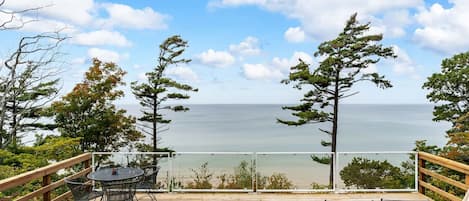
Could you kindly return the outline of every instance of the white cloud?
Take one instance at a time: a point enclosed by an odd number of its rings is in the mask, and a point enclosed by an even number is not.
[[[147,80],[146,73],[144,72],[140,73],[137,75],[137,76],[140,81],[145,80]]]
[[[9,9],[16,10],[21,10],[35,8],[41,8],[36,11],[32,11],[27,14],[34,15],[38,14],[39,16],[48,17],[73,23],[75,24],[84,25],[92,22],[93,17],[93,13],[95,9],[95,4],[93,0],[33,0],[35,1],[27,0],[6,0],[4,7]]]
[[[297,43],[305,41],[306,35],[305,37],[305,32],[300,28],[302,27],[289,27],[285,33],[284,32],[284,37],[288,42]]]
[[[388,62],[392,63],[393,71],[398,74],[404,74],[411,75],[415,74],[415,67],[416,65],[413,60],[412,60],[404,49],[402,49],[395,45],[391,46],[393,47],[394,52],[397,56],[397,58]]]
[[[137,69],[141,68],[141,65],[137,64],[133,64],[135,65],[131,66],[135,69]]]
[[[232,52],[235,54],[246,56],[251,56],[258,55],[262,52],[261,51],[259,47],[259,41],[257,38],[250,36],[249,36],[243,41],[238,44],[231,44],[229,47],[230,52]]]
[[[109,62],[113,62],[118,63],[122,58],[120,54],[116,52],[109,50],[102,49],[96,48],[90,48],[88,51],[88,56],[91,58],[97,58],[102,61]]]
[[[429,9],[421,9],[419,13],[416,14],[416,20],[422,26],[414,31],[414,38],[421,46],[445,53],[454,53],[466,50],[469,48],[469,40],[466,39],[469,34],[469,23],[467,23],[467,19],[469,19],[469,2],[466,0],[451,0],[452,7],[446,9],[441,5],[437,3],[433,4]]]
[[[377,73],[378,71],[377,67],[375,66],[377,65],[371,64],[366,68],[362,69],[362,72],[366,74],[373,73]]]
[[[293,53],[293,55],[289,58],[284,58],[274,57],[272,60],[272,65],[276,68],[280,70],[282,72],[288,73],[289,72],[291,67],[296,65],[299,63],[299,59],[301,59],[308,64],[312,64],[313,62],[313,58],[305,52],[297,51]]]
[[[196,56],[202,64],[221,68],[226,67],[231,65],[235,62],[235,58],[229,53],[224,51],[216,51],[212,49],[210,49],[205,52],[203,52],[200,54]]]
[[[375,0],[331,0],[325,1],[303,0],[219,0],[217,1],[212,1],[209,6],[225,7],[232,6],[253,5],[258,6],[269,11],[281,13],[289,18],[296,19],[300,21],[302,28],[309,37],[322,40],[336,36],[339,31],[343,28],[345,22],[353,13],[358,12],[360,20],[365,22],[370,21],[374,22],[375,19],[380,19],[389,12],[393,12],[399,10],[413,9],[424,4],[423,0],[383,0],[379,1]],[[387,24],[382,23],[382,26],[386,27],[385,31],[391,31]],[[399,26],[405,26],[404,23]]]
[[[102,45],[111,45],[124,47],[129,46],[131,46],[131,42],[129,41],[122,35],[118,32],[115,31],[99,30],[95,31],[86,33],[81,33],[74,36],[71,41],[76,44],[91,46]]]
[[[184,66],[175,66],[177,67],[172,67],[167,69],[165,73],[170,76],[173,76],[179,79],[187,81],[197,81],[198,79],[198,77],[196,73],[189,68]]]
[[[258,80],[273,80],[282,78],[284,75],[277,69],[269,68],[262,64],[244,64],[243,67],[243,71],[244,75],[247,79]]]
[[[313,58],[305,52],[296,52],[289,58],[284,58],[274,57],[270,63],[266,64],[243,64],[243,73],[246,78],[252,80],[277,80],[286,77],[290,71],[290,67],[291,67],[299,63],[300,58],[305,62],[309,64],[313,64]]]
[[[142,9],[135,9],[129,6],[121,4],[104,4],[104,8],[105,8],[109,15],[108,19],[101,20],[97,23],[107,27],[119,27],[135,29],[150,29],[157,30],[166,29],[167,25],[165,21],[170,17],[159,13],[155,11],[150,7],[146,7]]]
[[[85,64],[86,60],[86,58],[82,57],[78,57],[73,59],[72,59],[70,63],[73,65],[81,65]]]

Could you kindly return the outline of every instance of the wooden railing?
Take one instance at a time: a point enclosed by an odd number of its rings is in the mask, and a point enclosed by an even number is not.
[[[419,193],[425,194],[425,190],[429,190],[443,197],[452,201],[461,201],[461,198],[445,191],[427,182],[426,177],[431,177],[436,179],[440,181],[458,188],[465,192],[469,189],[469,165],[468,165],[454,161],[438,156],[423,152],[419,152],[418,157],[419,160],[418,165],[419,179],[418,183],[419,187]],[[425,168],[427,162],[441,166],[461,173],[465,175],[465,179],[464,183],[447,177],[436,172]]]
[[[65,199],[71,196],[71,192],[69,191],[56,197],[52,199],[51,196],[51,191],[61,186],[65,185],[64,179],[61,179],[52,183],[51,180],[51,176],[58,171],[62,169],[69,168],[75,165],[82,163],[84,168],[79,172],[69,177],[74,178],[83,176],[91,172],[91,153],[85,153],[78,156],[62,161],[31,171],[23,173],[19,175],[2,180],[0,180],[0,191],[4,191],[12,188],[20,186],[29,182],[33,180],[42,178],[42,187],[30,193],[20,197],[13,199],[16,201],[24,201],[33,199],[37,197],[42,197],[42,201],[60,201]]]

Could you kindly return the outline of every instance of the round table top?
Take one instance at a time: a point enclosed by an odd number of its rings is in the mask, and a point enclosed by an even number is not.
[[[139,168],[128,168],[130,167],[123,168],[119,167],[121,168],[115,168],[117,172],[117,174],[113,175],[112,172],[113,168],[107,168],[98,170],[87,175],[88,178],[92,180],[99,181],[114,181],[125,180],[135,178],[140,176],[144,174],[143,170]]]

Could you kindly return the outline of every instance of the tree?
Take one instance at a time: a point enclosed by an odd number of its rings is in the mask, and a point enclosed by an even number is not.
[[[25,24],[30,23],[36,21],[35,19],[29,20],[24,20],[21,16],[21,14],[28,13],[26,12],[36,11],[42,8],[43,7],[35,7],[22,10],[14,10],[4,9],[4,7],[6,0],[0,0],[0,17],[3,21],[0,21],[0,30],[4,30],[21,29]]]
[[[394,166],[387,161],[370,160],[365,158],[356,157],[345,167],[344,167],[340,173],[340,175],[346,186],[349,187],[353,186],[360,189],[373,189],[377,188],[392,189],[399,189],[413,187],[405,180],[406,176],[399,167]]]
[[[22,37],[16,49],[5,61],[3,67],[0,67],[0,92],[1,96],[0,101],[0,148],[5,148],[8,146],[17,146],[18,142],[19,134],[30,131],[33,129],[53,129],[53,126],[39,121],[44,115],[43,110],[46,105],[55,98],[58,92],[57,84],[59,80],[56,77],[58,70],[54,65],[59,54],[57,51],[58,46],[67,38],[61,36],[57,31],[53,33],[44,33],[29,37]]]
[[[152,136],[152,151],[158,151],[158,133],[166,129],[164,126],[172,121],[164,118],[162,111],[165,110],[171,110],[176,112],[189,110],[189,108],[179,105],[172,106],[168,105],[162,105],[168,100],[189,99],[190,96],[181,92],[197,92],[198,90],[186,84],[182,84],[175,81],[170,78],[165,76],[164,71],[171,65],[185,64],[190,62],[192,60],[181,58],[180,57],[188,46],[186,41],[184,41],[180,36],[176,35],[166,39],[159,47],[160,51],[157,61],[158,62],[153,71],[145,73],[147,79],[145,83],[132,82],[131,85],[133,92],[143,108],[142,113],[144,115],[137,120],[149,123],[151,125],[143,124],[142,127],[143,132]],[[161,126],[158,124],[164,124]]]
[[[446,158],[454,160],[467,164],[469,164],[469,112],[459,118],[456,122],[455,126],[447,132],[448,143],[444,146],[441,154]]]
[[[117,109],[113,102],[124,95],[122,90],[115,89],[125,84],[122,79],[126,72],[113,63],[104,63],[97,59],[93,59],[93,64],[86,73],[84,81],[78,84],[74,87],[73,91],[66,95],[59,101],[52,103],[51,112],[55,113],[55,121],[62,136],[67,137],[81,137],[80,143],[82,151],[118,151],[120,147],[127,146],[132,142],[137,141],[143,136],[135,129],[135,118],[130,116],[126,116],[126,111],[122,109]]]
[[[427,99],[432,102],[439,104],[439,105],[434,106],[433,116],[434,114],[434,121],[447,121],[455,125],[458,119],[469,112],[469,52],[459,54],[455,55],[451,58],[444,59],[441,64],[441,73],[435,73],[428,78],[427,82],[425,82],[422,88],[428,90]]]
[[[392,58],[396,57],[391,47],[384,47],[379,43],[383,38],[381,34],[377,35],[367,35],[366,33],[370,28],[370,23],[360,25],[356,18],[358,14],[353,14],[346,23],[345,27],[338,37],[332,40],[321,43],[314,55],[317,56],[325,57],[316,69],[311,68],[309,64],[300,59],[298,64],[292,67],[288,79],[282,80],[282,83],[286,84],[295,83],[293,87],[299,90],[306,89],[306,92],[301,100],[301,104],[294,106],[284,106],[283,110],[291,110],[293,115],[298,120],[285,120],[277,119],[277,122],[291,126],[297,126],[314,123],[331,122],[332,126],[331,130],[319,129],[321,132],[325,133],[331,137],[331,141],[321,141],[322,146],[331,146],[331,151],[335,153],[337,148],[339,104],[340,100],[354,95],[358,93],[350,91],[354,84],[363,81],[371,81],[380,88],[387,88],[392,87],[391,83],[382,76],[377,73],[370,73],[362,71],[372,65],[378,63],[381,58]],[[334,157],[325,159],[315,157],[314,159],[318,162],[330,164],[330,184],[332,187],[333,179],[333,169]]]

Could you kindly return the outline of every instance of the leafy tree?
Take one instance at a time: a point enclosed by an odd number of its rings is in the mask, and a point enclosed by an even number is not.
[[[126,111],[122,109],[117,109],[113,102],[124,95],[123,91],[115,88],[124,85],[122,78],[126,73],[114,63],[104,63],[97,59],[93,59],[93,64],[86,73],[84,81],[78,84],[74,87],[73,91],[66,95],[59,101],[52,103],[51,112],[54,112],[57,125],[62,136],[69,137],[80,137],[81,150],[94,151],[117,151],[120,147],[129,146],[129,143],[139,140],[143,135],[135,129],[135,118],[130,116],[126,116]]]
[[[434,121],[447,121],[455,125],[458,119],[469,112],[469,52],[454,55],[452,58],[445,59],[442,61],[440,73],[435,73],[428,78],[427,82],[424,83],[423,88],[428,90],[427,99],[432,102],[440,104],[433,107]]]
[[[367,35],[366,33],[370,28],[370,23],[363,24],[359,24],[356,18],[358,14],[353,14],[346,23],[345,27],[338,37],[332,40],[321,43],[314,55],[324,57],[317,68],[313,68],[302,60],[295,66],[291,67],[291,71],[288,79],[281,81],[285,84],[294,83],[294,88],[301,90],[305,88],[306,92],[301,100],[301,104],[293,106],[285,106],[283,109],[292,111],[292,115],[298,118],[295,120],[276,120],[280,123],[292,126],[297,126],[314,123],[329,122],[332,124],[330,130],[320,129],[320,131],[330,136],[332,141],[322,141],[321,145],[331,147],[331,151],[335,153],[337,148],[339,104],[340,100],[354,95],[358,93],[351,91],[354,84],[363,81],[370,81],[380,88],[387,88],[392,87],[391,83],[382,76],[377,73],[369,73],[363,70],[374,64],[378,63],[381,58],[394,58],[395,56],[391,47],[384,47],[379,43],[383,38],[381,34],[377,35]],[[317,162],[330,164],[330,184],[332,187],[333,179],[333,167],[334,160],[314,157]]]
[[[15,147],[20,143],[19,139],[22,134],[37,129],[45,129],[52,130],[55,126],[40,121],[44,114],[42,112],[46,105],[55,98],[58,92],[57,86],[58,80],[56,77],[57,71],[53,65],[58,55],[57,48],[65,38],[56,33],[43,33],[38,35],[29,37],[22,37],[15,51],[5,60],[4,65],[0,65],[0,148],[5,148],[9,146]]]
[[[447,135],[448,139],[446,146],[444,146],[441,154],[445,157],[450,159],[464,163],[469,165],[469,112],[459,118],[456,122],[455,126],[450,130],[449,130]]]
[[[181,58],[180,57],[188,46],[186,41],[185,41],[179,36],[175,35],[166,39],[159,47],[160,51],[159,55],[157,59],[157,64],[153,71],[145,73],[147,79],[145,83],[132,82],[131,85],[133,92],[143,108],[143,116],[137,120],[148,123],[151,125],[144,124],[142,127],[143,132],[152,136],[152,151],[158,151],[158,133],[166,129],[164,126],[172,121],[164,118],[162,111],[165,110],[171,110],[176,112],[189,110],[189,108],[179,105],[173,106],[167,105],[163,105],[166,101],[191,98],[190,96],[181,92],[196,92],[196,89],[188,85],[179,83],[164,75],[165,71],[170,65],[186,64],[192,60]]]
[[[411,187],[411,183],[406,183],[407,181],[405,175],[399,167],[394,166],[387,161],[370,160],[365,158],[356,157],[339,173],[346,186],[349,187],[353,186],[360,189],[373,189],[377,188],[394,189],[399,189]]]

